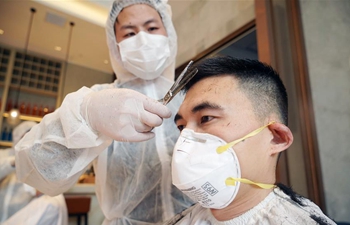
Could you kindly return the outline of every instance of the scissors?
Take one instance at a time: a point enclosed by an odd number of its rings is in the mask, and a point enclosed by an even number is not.
[[[198,69],[196,68],[187,73],[187,72],[189,68],[193,63],[192,59],[178,77],[174,83],[162,99],[158,100],[158,101],[163,103],[163,105],[167,105],[175,96],[195,75],[198,71]]]

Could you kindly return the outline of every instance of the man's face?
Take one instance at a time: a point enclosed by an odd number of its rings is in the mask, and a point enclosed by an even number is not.
[[[117,44],[124,40],[133,36],[142,31],[146,32],[150,34],[155,34],[167,36],[166,30],[162,22],[162,20],[159,14],[155,9],[148,5],[144,4],[134,4],[123,9],[120,13],[117,18],[118,22],[115,23],[115,29]]]
[[[268,123],[270,121],[261,121],[255,116],[251,102],[242,91],[238,90],[238,82],[231,76],[223,75],[225,76],[206,78],[198,82],[188,91],[184,100],[175,118],[178,129],[188,128],[200,133],[208,133],[219,137],[228,142],[236,140],[244,136],[254,130]],[[269,129],[264,129],[262,132],[237,144],[233,147],[241,164],[242,177],[258,182],[263,180],[269,156],[267,151],[272,135]],[[240,191],[245,188],[250,188],[242,184]]]

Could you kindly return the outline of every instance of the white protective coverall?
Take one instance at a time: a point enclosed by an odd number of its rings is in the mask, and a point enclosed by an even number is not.
[[[96,194],[102,210],[105,216],[104,224],[154,224],[167,220],[191,205],[192,201],[174,186],[172,186],[170,165],[173,147],[179,135],[173,119],[164,119],[162,125],[153,129],[156,137],[148,141],[131,143],[113,141],[100,133],[95,133],[80,114],[80,106],[84,97],[90,93],[113,88],[124,88],[136,90],[153,99],[161,99],[174,82],[175,59],[177,50],[177,40],[176,33],[171,20],[170,7],[165,1],[155,0],[118,0],[114,3],[108,19],[106,28],[108,44],[112,66],[117,78],[114,83],[108,84],[95,85],[90,88],[84,87],[77,91],[66,96],[62,103],[61,107],[54,112],[45,116],[39,125],[35,126],[16,147],[16,164],[20,165],[17,170],[21,180],[35,187],[43,193],[54,195],[64,192],[76,183],[79,177],[86,169],[89,164],[93,161],[96,177]],[[150,5],[159,12],[168,35],[170,46],[170,63],[160,77],[152,80],[143,80],[128,72],[123,66],[117,46],[114,30],[114,23],[122,8],[136,3],[144,3]],[[177,111],[182,100],[182,97],[175,97],[167,106],[174,116]]]
[[[16,176],[15,167],[11,165],[15,159],[14,153],[15,155],[14,149],[10,148],[5,150],[0,150],[0,225],[25,225],[29,224],[34,225],[68,225],[68,218],[66,204],[63,195],[52,197],[43,195],[39,197],[36,197],[36,190],[33,188],[23,183],[18,181]],[[37,123],[30,121],[26,121],[17,126],[13,131],[13,145],[16,145],[23,135],[31,129]]]
[[[199,203],[179,214],[164,224],[165,225],[170,225],[174,224],[181,225],[255,225],[257,224],[262,225],[302,225],[300,224],[315,225],[319,224],[326,225],[335,225],[336,223],[327,217],[316,204],[307,199],[300,196],[299,199],[303,206],[293,200],[279,188],[275,188],[265,199],[256,206],[238,217],[225,221],[219,221],[214,217],[209,208],[204,208]]]

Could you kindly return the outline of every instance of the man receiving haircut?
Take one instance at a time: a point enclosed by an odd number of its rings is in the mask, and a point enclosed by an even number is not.
[[[275,185],[276,179],[276,167],[279,154],[288,148],[293,142],[293,136],[287,125],[288,117],[288,106],[286,90],[276,71],[269,66],[255,60],[237,59],[229,57],[216,57],[203,60],[197,65],[198,73],[185,88],[186,96],[175,118],[175,122],[181,134],[174,148],[172,163],[172,170],[173,184],[195,201],[199,203],[175,218],[168,223],[189,224],[283,224],[336,224],[324,214],[320,208],[308,199],[298,195],[282,184]]]

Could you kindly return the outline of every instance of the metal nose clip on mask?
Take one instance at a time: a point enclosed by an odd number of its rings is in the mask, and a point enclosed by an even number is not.
[[[241,171],[239,161],[235,152],[231,147],[239,142],[255,135],[274,122],[272,122],[264,126],[235,141],[228,143],[216,136],[205,133],[197,133],[189,129],[184,129],[181,134],[175,146],[172,161],[172,174],[173,184],[192,199],[206,208],[213,208],[218,209],[225,208],[233,201],[237,194],[241,183],[245,183],[257,186],[264,189],[274,188],[274,184],[267,184],[257,183],[241,177]]]

